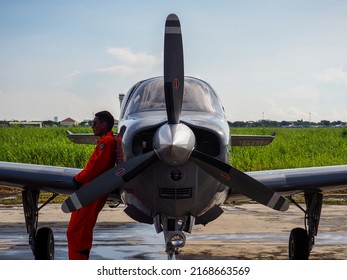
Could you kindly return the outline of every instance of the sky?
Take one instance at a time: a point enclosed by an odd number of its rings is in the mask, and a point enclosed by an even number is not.
[[[53,120],[55,116],[60,120],[70,117],[78,121],[93,118],[93,114],[102,110],[110,110],[117,119],[119,115],[118,93],[125,93],[138,81],[163,74],[163,45],[165,20],[168,14],[176,13],[181,21],[184,49],[185,75],[197,77],[206,81],[215,89],[223,104],[229,121],[254,121],[262,119],[280,120],[302,120],[316,122],[322,120],[347,121],[347,0],[220,0],[209,1],[177,0],[173,1],[159,0],[49,0],[0,0],[0,120]]]

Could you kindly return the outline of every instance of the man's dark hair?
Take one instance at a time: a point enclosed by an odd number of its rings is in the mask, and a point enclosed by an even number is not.
[[[106,111],[102,111],[97,113],[96,112],[95,116],[98,117],[101,122],[105,122],[107,125],[107,129],[111,131],[114,125],[114,118],[110,112]]]

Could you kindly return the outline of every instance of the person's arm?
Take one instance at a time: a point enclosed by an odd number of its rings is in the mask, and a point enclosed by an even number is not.
[[[85,168],[79,173],[75,176],[75,180],[81,184],[85,184],[89,182],[106,171],[114,165],[115,159],[115,153],[116,145],[115,141],[109,141],[105,140],[99,142],[88,162]]]

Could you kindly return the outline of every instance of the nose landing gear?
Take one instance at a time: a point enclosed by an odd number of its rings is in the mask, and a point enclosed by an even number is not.
[[[193,216],[175,217],[169,217],[166,215],[161,214],[155,217],[154,222],[157,233],[163,231],[165,240],[166,250],[168,260],[176,259],[179,252],[179,248],[184,247],[186,239],[186,237],[183,231],[190,233],[195,222],[195,218]]]
[[[165,237],[166,249],[168,260],[176,259],[176,257],[178,254],[178,250],[185,245],[185,240],[186,238],[183,232],[179,231],[168,231],[164,233]]]

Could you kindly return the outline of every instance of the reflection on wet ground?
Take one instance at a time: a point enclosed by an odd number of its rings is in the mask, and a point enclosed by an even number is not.
[[[157,235],[152,225],[144,225],[136,223],[130,223],[125,225],[117,227],[105,226],[95,226],[93,248],[90,257],[92,259],[166,259],[162,233]],[[33,259],[32,253],[28,244],[28,239],[25,227],[19,227],[2,227],[0,231],[0,259]],[[53,228],[55,241],[55,259],[62,260],[67,259],[67,251],[66,226],[64,227],[57,227]]]
[[[273,210],[267,211],[261,206],[253,205],[246,206],[225,208],[225,213],[218,219],[205,227],[196,226],[191,234],[187,234],[187,242],[177,259],[287,259],[287,247],[290,229],[302,225],[302,214],[293,208],[283,214]],[[101,223],[97,224],[94,231],[94,242],[90,257],[95,260],[108,259],[114,259],[141,260],[145,259],[158,260],[164,260],[166,257],[163,233],[157,234],[153,225],[142,224],[122,218],[122,209],[111,210],[106,208],[103,212],[106,216]],[[316,242],[311,259],[347,259],[347,246],[346,207],[331,206],[324,209]],[[32,260],[33,256],[28,243],[28,237],[21,213],[21,208],[14,207],[10,208],[2,207],[0,222],[0,260]],[[59,260],[67,259],[67,251],[66,230],[68,220],[66,216],[57,216],[58,211],[56,206],[51,206],[46,213],[42,213],[40,226],[48,226],[53,229],[55,240],[55,258]]]
[[[130,223],[116,228],[109,225],[102,225],[95,228],[93,248],[91,254],[91,259],[126,259],[130,260],[139,259],[150,259],[155,260],[166,259],[163,234],[156,234],[153,226],[136,223]],[[286,244],[288,241],[288,233],[261,233],[219,234],[201,235],[195,233],[191,235],[187,234],[187,242],[192,241],[204,243],[213,241],[220,242],[224,242],[228,241],[231,244],[248,244],[252,243],[275,244]],[[27,244],[26,228],[22,226],[10,226],[8,227],[2,227],[0,233],[0,259],[33,259],[30,248]],[[319,246],[332,245],[347,245],[347,232],[321,232],[315,241]],[[67,259],[67,243],[65,235],[66,227],[54,227],[55,246],[55,258],[59,260]]]

